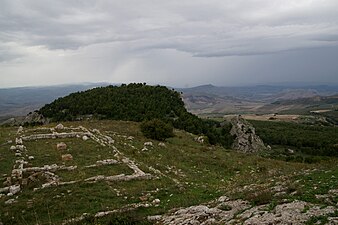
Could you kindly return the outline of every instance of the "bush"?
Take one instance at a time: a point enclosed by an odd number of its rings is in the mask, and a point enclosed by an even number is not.
[[[173,128],[171,124],[166,123],[161,120],[157,119],[153,119],[151,120],[142,122],[140,127],[141,129],[141,131],[145,137],[161,141],[166,139],[167,138],[172,137],[174,136],[173,132]]]

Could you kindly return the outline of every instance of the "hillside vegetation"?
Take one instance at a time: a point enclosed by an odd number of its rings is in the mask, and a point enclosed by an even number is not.
[[[210,146],[193,141],[198,136],[179,130],[175,130],[175,137],[169,138],[164,142],[155,141],[145,138],[141,132],[139,123],[108,120],[64,122],[65,129],[58,130],[55,123],[44,126],[24,128],[19,134],[16,127],[0,127],[0,188],[5,188],[8,178],[12,177],[14,169],[20,168],[20,162],[26,171],[22,174],[22,179],[11,183],[18,182],[21,186],[21,190],[13,196],[9,195],[0,195],[0,221],[4,224],[137,224],[146,224],[146,216],[162,215],[171,210],[202,204],[217,208],[217,213],[223,213],[230,216],[219,217],[225,219],[222,224],[241,224],[255,215],[274,212],[280,204],[300,204],[299,201],[306,201],[299,211],[304,221],[324,221],[338,214],[314,214],[313,210],[320,206],[322,211],[330,209],[333,213],[338,200],[336,190],[338,183],[337,179],[330,179],[338,176],[337,159],[333,158],[326,162],[318,164],[289,163],[236,152],[217,146]],[[79,137],[40,139],[36,135],[54,135],[56,130],[59,134],[84,131]],[[10,150],[16,139],[21,137],[26,150],[22,156],[17,156],[15,151]],[[135,171],[150,174],[150,177],[142,175],[138,179],[122,180],[112,180],[122,177],[135,176]],[[60,166],[66,166],[70,170],[54,170],[47,168],[54,164]],[[230,199],[223,202],[207,203],[224,195]],[[71,153],[73,160],[63,161],[61,155]],[[62,141],[67,145],[67,149],[59,150],[56,145]],[[101,162],[109,160],[116,163],[105,165]],[[257,214],[249,213],[259,207]],[[202,216],[198,218],[203,221],[209,218]],[[87,135],[90,139],[85,140],[81,135]],[[328,195],[327,199],[315,197]],[[41,171],[36,171],[40,168],[45,168]]]
[[[273,146],[274,151],[272,152],[273,156],[279,156],[275,158],[289,161],[312,162],[317,161],[326,157],[333,156],[338,157],[338,127],[327,126],[311,125],[287,122],[267,121],[257,121],[251,120],[250,122],[255,126],[257,134],[259,135],[266,144]],[[282,153],[279,155],[276,153]]]
[[[219,122],[208,120],[203,120],[185,110],[184,104],[179,93],[162,86],[150,86],[140,83],[118,86],[112,86],[95,88],[87,91],[74,93],[62,98],[60,98],[51,103],[46,105],[40,109],[40,113],[53,121],[72,121],[81,119],[89,115],[95,118],[102,119],[106,119],[130,121],[134,121],[138,122],[146,120],[159,119],[172,124],[175,128],[187,131],[194,134],[203,134],[207,136],[210,143],[214,144],[218,143],[226,147],[231,146],[232,138],[229,133],[231,127],[227,126],[221,127]]]

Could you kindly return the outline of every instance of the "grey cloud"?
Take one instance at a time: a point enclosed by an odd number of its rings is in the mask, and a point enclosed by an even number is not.
[[[273,47],[282,41],[284,49],[299,48],[299,42],[305,42],[304,47],[316,47],[319,43],[311,43],[311,36],[315,36],[319,40],[325,40],[330,36],[338,35],[338,2],[328,0],[310,4],[306,1],[290,1],[290,5],[285,1],[215,1],[137,1],[133,0],[121,1],[97,1],[83,3],[78,1],[33,1],[5,0],[1,12],[2,17],[0,22],[1,38],[6,41],[6,34],[13,40],[21,41],[28,45],[43,45],[51,49],[73,49],[98,43],[123,42],[134,49],[157,48],[170,46],[174,49],[185,51],[197,56],[212,56],[215,51],[215,56],[240,55],[279,51],[283,49]],[[267,41],[267,45],[258,44],[262,39]],[[238,48],[237,45],[248,46],[247,48]]]
[[[275,78],[269,65],[282,64],[285,68],[290,62],[290,71],[282,71],[286,73],[313,74],[304,66],[299,71],[293,62],[298,60],[294,52],[318,52],[325,62],[318,63],[317,72],[321,66],[332,80],[338,69],[327,57],[331,57],[333,53],[325,54],[329,48],[335,49],[338,45],[338,1],[334,0],[311,1],[305,0],[171,0],[105,0],[89,1],[67,0],[2,0],[0,10],[0,68],[3,74],[9,74],[0,85],[15,85],[18,80],[28,84],[33,78],[45,83],[52,82],[57,83],[79,81],[107,81],[120,82],[150,80],[166,81],[171,84],[176,83],[173,74],[178,74],[183,83],[188,83],[192,79],[197,79],[195,84],[208,81],[211,76],[214,80],[235,82],[248,79],[250,73],[261,74],[262,80]],[[302,65],[306,65],[307,54],[296,55],[305,58]],[[282,55],[294,56],[292,62],[286,57],[278,58]],[[308,61],[318,59],[312,55]],[[207,78],[201,73],[208,73]],[[321,52],[313,49],[323,49]],[[25,74],[29,70],[32,74]],[[296,75],[304,79],[303,75]],[[20,66],[14,64],[20,62]]]

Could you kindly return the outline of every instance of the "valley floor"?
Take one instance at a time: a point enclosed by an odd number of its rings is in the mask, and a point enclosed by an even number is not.
[[[144,138],[139,129],[139,123],[118,121],[83,121],[66,123],[56,129],[54,123],[44,127],[31,127],[20,130],[16,127],[0,127],[0,224],[109,224],[117,224],[121,220],[137,221],[137,223],[182,224],[315,224],[338,224],[337,206],[338,200],[338,160],[334,158],[314,164],[294,163],[275,160],[240,153],[217,146],[209,146],[195,142],[195,135],[175,129],[175,136],[164,142],[155,141]],[[64,147],[56,146],[62,142],[66,143]]]

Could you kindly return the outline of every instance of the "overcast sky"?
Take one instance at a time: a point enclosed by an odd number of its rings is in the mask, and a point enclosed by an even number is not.
[[[118,83],[143,82],[181,87],[189,87],[202,84],[212,84],[220,86],[228,86],[288,82],[325,83],[338,84],[338,0],[144,0],[0,0],[0,87],[60,84],[86,82],[105,82]]]

